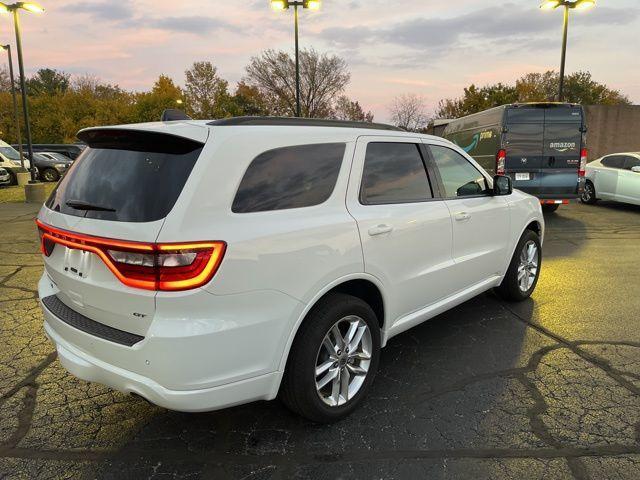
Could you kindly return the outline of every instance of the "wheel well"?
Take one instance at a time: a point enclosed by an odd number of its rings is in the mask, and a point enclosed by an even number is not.
[[[324,295],[335,292],[338,292],[354,296],[366,302],[372,309],[376,315],[380,328],[382,329],[384,322],[384,305],[381,293],[377,286],[368,280],[358,279],[356,280],[351,280],[338,285]]]
[[[529,224],[528,224],[525,230],[530,230],[534,232],[539,236],[540,236],[541,232],[541,228],[540,224],[536,221],[533,221]]]

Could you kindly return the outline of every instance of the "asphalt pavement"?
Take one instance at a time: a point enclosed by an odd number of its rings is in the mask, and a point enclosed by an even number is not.
[[[636,479],[640,477],[640,208],[603,202],[595,206],[570,205],[548,216],[541,278],[532,299],[520,304],[507,304],[489,292],[391,340],[383,351],[379,373],[367,399],[350,418],[329,426],[314,425],[289,413],[278,401],[255,403],[217,412],[194,414],[171,412],[134,397],[76,379],[64,371],[43,332],[35,287],[42,270],[33,218],[37,209],[23,204],[0,204],[0,478],[102,478],[381,479]]]

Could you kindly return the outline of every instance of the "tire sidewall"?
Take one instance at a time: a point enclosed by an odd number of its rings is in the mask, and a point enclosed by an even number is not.
[[[56,171],[52,169],[48,168],[41,173],[43,179],[48,182],[54,182],[58,179],[58,175]],[[48,177],[48,175],[51,175],[51,178]]]

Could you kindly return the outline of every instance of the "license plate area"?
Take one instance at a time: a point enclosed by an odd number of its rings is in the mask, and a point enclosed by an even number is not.
[[[531,174],[529,173],[515,173],[515,180],[518,181],[529,181],[531,178]]]
[[[63,269],[65,273],[71,276],[83,278],[88,278],[91,266],[92,256],[91,252],[89,252],[82,250],[65,247],[64,262]]]

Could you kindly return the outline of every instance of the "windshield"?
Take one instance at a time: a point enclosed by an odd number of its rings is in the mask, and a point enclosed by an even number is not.
[[[46,207],[65,214],[97,219],[127,222],[149,222],[164,218],[173,207],[202,150],[203,144],[185,138],[156,133],[127,130],[92,130],[81,135],[89,145],[63,178],[46,203]]]
[[[5,145],[0,145],[0,153],[7,158],[11,160],[14,160],[19,161],[20,159],[19,153],[12,147],[10,145],[4,144]]]

